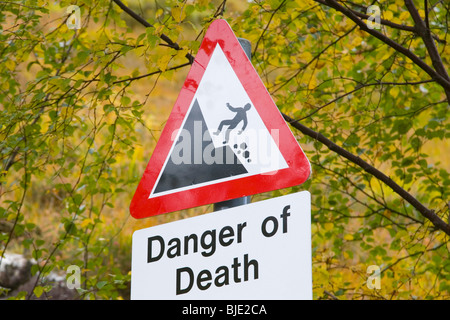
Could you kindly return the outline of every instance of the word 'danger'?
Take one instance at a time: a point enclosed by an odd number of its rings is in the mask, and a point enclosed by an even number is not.
[[[310,194],[305,191],[178,221],[137,231],[133,233],[131,299],[312,299],[310,209]]]

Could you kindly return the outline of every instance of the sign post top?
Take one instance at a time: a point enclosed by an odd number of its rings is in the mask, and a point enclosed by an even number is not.
[[[132,200],[130,211],[133,217],[141,218],[227,200],[301,184],[309,177],[311,170],[310,164],[233,32],[225,20],[214,20],[208,29],[191,68]]]

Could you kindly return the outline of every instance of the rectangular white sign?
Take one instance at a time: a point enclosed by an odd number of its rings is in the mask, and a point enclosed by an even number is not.
[[[133,235],[132,252],[131,299],[163,299],[242,300],[257,299],[266,300],[289,299],[312,299],[311,223],[310,192],[305,191],[245,205],[136,231]]]

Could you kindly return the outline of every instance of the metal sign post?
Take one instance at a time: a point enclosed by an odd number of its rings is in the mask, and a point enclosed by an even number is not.
[[[218,211],[234,207],[251,203],[251,197],[249,196],[245,196],[247,197],[244,197],[233,199],[228,200],[220,202],[214,204],[214,211]],[[251,61],[251,44],[249,40],[242,38],[238,38],[238,40],[247,56]]]

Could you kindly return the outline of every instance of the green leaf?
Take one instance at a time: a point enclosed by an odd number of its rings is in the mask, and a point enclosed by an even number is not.
[[[44,287],[40,286],[36,286],[33,290],[34,295],[38,298],[44,293]]]
[[[99,289],[101,289],[109,282],[105,281],[100,281],[98,283],[97,281],[96,287]]]

